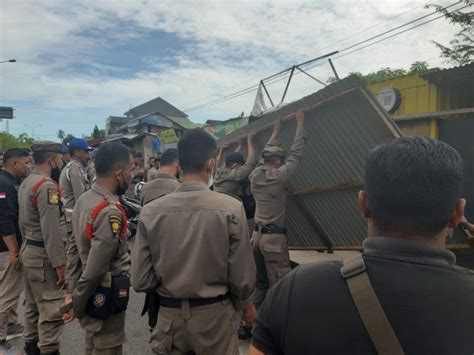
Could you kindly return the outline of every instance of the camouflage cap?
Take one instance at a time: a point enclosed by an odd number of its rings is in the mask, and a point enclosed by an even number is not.
[[[279,157],[285,159],[286,159],[287,155],[287,152],[282,147],[278,146],[273,146],[271,147],[265,148],[262,152],[262,156],[263,158],[268,157]]]
[[[67,152],[67,147],[63,144],[50,141],[39,141],[41,142],[34,143],[32,146],[32,151],[35,152],[41,152],[39,151],[58,153],[65,154],[63,153]]]

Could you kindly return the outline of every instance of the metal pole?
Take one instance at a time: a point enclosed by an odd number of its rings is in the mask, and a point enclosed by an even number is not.
[[[324,86],[328,86],[325,83],[316,78],[305,71],[298,67],[296,67],[298,70],[304,74],[305,74],[311,78]]]
[[[272,106],[273,108],[274,106],[274,104],[264,83],[262,79],[262,81],[260,83],[264,89],[265,92]]]
[[[332,58],[328,58],[328,60],[337,80],[338,82],[340,79],[336,70],[331,59]]]
[[[9,121],[7,118],[6,123],[6,133],[9,133]]]
[[[288,88],[289,88],[289,85],[291,81],[295,68],[295,66],[293,66],[291,70],[289,78],[287,83],[282,97],[281,102],[283,102],[286,96]]]

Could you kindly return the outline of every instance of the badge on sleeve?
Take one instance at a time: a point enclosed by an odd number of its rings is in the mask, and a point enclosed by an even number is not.
[[[0,192],[0,199],[6,199],[6,193],[4,192]]]
[[[60,200],[58,192],[54,189],[49,189],[47,190],[48,198],[48,204],[53,205],[58,205]]]
[[[122,223],[122,221],[120,217],[115,215],[111,215],[109,218],[109,220],[113,234],[116,235],[118,235],[120,231]]]

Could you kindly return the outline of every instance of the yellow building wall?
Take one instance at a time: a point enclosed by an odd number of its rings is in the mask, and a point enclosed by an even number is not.
[[[401,102],[400,106],[396,111],[392,113],[395,116],[414,115],[419,113],[434,112],[439,110],[438,96],[437,87],[428,83],[428,82],[418,76],[418,74],[413,74],[385,81],[374,83],[368,85],[368,88],[376,97],[384,87],[392,87],[398,89],[401,94]]]
[[[380,82],[369,84],[368,88],[376,97],[384,87],[392,87],[398,89],[401,95],[401,102],[399,107],[395,112],[391,113],[404,134],[408,136],[427,136],[433,138],[438,138],[438,125],[436,119],[418,119],[403,121],[397,121],[396,116],[407,116],[431,112],[437,112],[440,108],[440,103],[438,97],[438,88],[430,84],[416,74],[413,74],[397,78]]]

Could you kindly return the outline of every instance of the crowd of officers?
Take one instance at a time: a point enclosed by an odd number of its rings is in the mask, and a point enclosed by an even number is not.
[[[14,149],[5,152],[0,180],[0,349],[6,353],[13,351],[7,340],[8,332],[19,333],[16,310],[21,292],[25,292],[24,340],[26,354],[59,354],[60,338],[65,325],[77,318],[85,333],[85,354],[121,354],[126,338],[126,315],[130,289],[146,293],[145,309],[150,315],[151,349],[158,354],[239,354],[238,336],[247,337],[253,325],[250,354],[311,353],[376,353],[391,343],[392,353],[472,353],[474,342],[469,330],[474,316],[474,278],[471,271],[456,268],[453,254],[443,249],[448,229],[455,227],[463,218],[465,201],[461,199],[462,163],[456,151],[443,143],[425,138],[403,138],[379,147],[371,153],[366,170],[366,185],[358,200],[369,227],[363,255],[356,263],[323,263],[291,271],[285,217],[286,192],[289,179],[296,171],[308,139],[302,112],[297,112],[294,140],[288,153],[278,142],[282,121],[275,121],[270,139],[259,154],[252,133],[247,136],[247,157],[243,156],[244,141],[231,153],[226,145],[218,149],[213,138],[201,129],[190,130],[181,137],[177,148],[164,151],[159,163],[150,162],[147,172],[127,147],[117,142],[104,142],[94,154],[94,166],[88,168],[91,149],[83,139],[72,140],[68,146],[46,141],[32,145],[34,168],[28,150]],[[370,320],[365,322],[366,309],[360,309],[350,281],[356,275],[368,273],[390,323],[385,327],[396,335],[381,338],[371,332]],[[127,243],[130,236],[127,215],[119,197],[133,194],[135,185],[146,178],[147,182],[139,192],[142,208],[134,243]],[[442,337],[439,314],[446,318],[457,340],[448,352]],[[415,314],[414,328],[406,331],[410,314]],[[422,351],[429,338],[429,352]],[[419,302],[420,297],[436,300]],[[424,323],[432,332],[422,331]],[[457,289],[450,293],[448,283]],[[370,286],[354,281],[361,288]],[[68,152],[70,161],[63,162]]]

